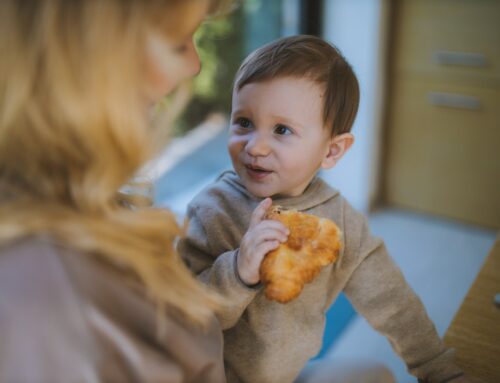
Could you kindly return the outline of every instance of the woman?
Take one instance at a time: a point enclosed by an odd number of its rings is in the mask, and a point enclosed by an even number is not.
[[[127,209],[116,193],[159,148],[161,133],[148,125],[148,115],[155,102],[170,92],[182,81],[198,73],[200,64],[193,42],[193,33],[204,18],[224,8],[223,0],[102,0],[1,0],[0,8],[0,112],[0,382],[70,382],[91,381],[224,382],[221,333],[211,314],[220,302],[197,285],[174,252],[173,243],[179,231],[174,218],[167,212],[154,209]]]

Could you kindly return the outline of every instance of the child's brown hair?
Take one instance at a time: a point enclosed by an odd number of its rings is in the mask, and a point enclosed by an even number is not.
[[[235,90],[239,91],[247,84],[269,80],[281,77],[307,78],[324,88],[323,118],[325,125],[329,125],[333,136],[347,132],[351,130],[359,105],[359,86],[355,75],[350,65],[336,47],[317,37],[308,35],[297,35],[276,40],[252,52],[244,61],[237,72],[234,85]]]

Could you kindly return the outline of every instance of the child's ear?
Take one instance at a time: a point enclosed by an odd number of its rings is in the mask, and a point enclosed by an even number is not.
[[[323,160],[321,167],[324,169],[329,169],[335,166],[337,162],[341,159],[354,143],[354,136],[350,133],[344,133],[333,137],[330,141],[327,154]]]

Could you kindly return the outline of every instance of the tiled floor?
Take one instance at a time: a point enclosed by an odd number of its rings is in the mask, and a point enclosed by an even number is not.
[[[496,231],[447,220],[395,209],[385,209],[371,215],[370,222],[373,233],[383,238],[391,255],[402,269],[408,281],[423,301],[440,335],[444,334],[466,293],[478,272],[496,237]],[[403,363],[392,350],[386,339],[374,331],[362,317],[357,316],[347,327],[324,357],[326,361],[361,359],[378,361],[389,367],[395,375],[398,383],[416,382],[416,379],[408,374]]]

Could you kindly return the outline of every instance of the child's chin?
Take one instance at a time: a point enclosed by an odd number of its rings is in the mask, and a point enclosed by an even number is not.
[[[255,183],[245,178],[240,176],[243,185],[246,189],[251,194],[255,197],[264,199],[265,198],[272,197],[280,193],[276,189],[272,185],[268,184],[267,185]]]
[[[262,198],[262,199],[266,198],[271,197],[275,194],[273,193],[268,192],[270,191],[261,190],[257,188],[254,188],[246,186],[247,190],[254,196],[258,198]]]

